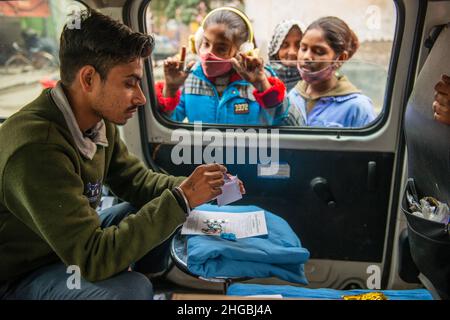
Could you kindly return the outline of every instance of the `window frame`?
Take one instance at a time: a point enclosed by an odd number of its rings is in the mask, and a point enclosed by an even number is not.
[[[224,132],[228,129],[278,129],[280,134],[311,135],[334,136],[338,137],[345,136],[368,136],[380,130],[387,122],[391,109],[391,104],[394,84],[392,80],[396,73],[405,23],[405,11],[403,6],[401,0],[393,0],[396,16],[394,36],[387,76],[382,109],[379,115],[371,125],[361,128],[331,128],[309,127],[268,126],[248,125],[212,124],[206,123],[202,123],[203,130],[212,129],[216,129]],[[149,79],[149,99],[151,103],[152,112],[156,120],[162,125],[170,129],[185,129],[190,131],[194,131],[194,124],[174,121],[161,114],[157,107],[157,103],[154,84],[153,70],[150,58],[145,62],[145,70]],[[147,33],[145,14],[149,8],[151,0],[144,0],[141,4],[139,10],[139,31]],[[146,117],[143,111],[139,116]],[[124,22],[126,17],[126,10],[124,10]]]

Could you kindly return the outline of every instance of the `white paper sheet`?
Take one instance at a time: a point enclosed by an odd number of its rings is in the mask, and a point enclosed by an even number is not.
[[[268,234],[264,211],[256,211],[241,213],[216,212],[193,210],[187,219],[182,228],[181,234],[186,235],[215,235],[219,237],[220,233],[212,234],[207,234],[201,230],[207,228],[207,224],[203,221],[208,220],[226,220],[222,225],[222,233],[234,233],[237,239]]]
[[[222,206],[227,205],[238,200],[242,199],[242,195],[240,191],[239,182],[238,178],[235,176],[231,176],[233,177],[229,178],[225,175],[225,183],[222,187],[222,194],[217,197],[217,202],[218,206]]]

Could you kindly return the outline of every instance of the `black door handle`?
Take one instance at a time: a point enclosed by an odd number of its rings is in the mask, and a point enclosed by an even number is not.
[[[329,208],[335,208],[336,206],[336,201],[332,193],[329,185],[326,179],[322,177],[317,177],[312,180],[311,179],[310,185],[312,189],[320,199],[326,203]]]
[[[369,161],[368,164],[368,170],[367,185],[368,191],[375,191],[376,189],[376,175],[377,177],[376,170],[376,162],[374,161]]]

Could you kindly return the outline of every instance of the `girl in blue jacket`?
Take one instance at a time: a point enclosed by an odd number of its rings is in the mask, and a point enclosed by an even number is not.
[[[258,125],[300,125],[301,113],[295,108],[290,108],[284,84],[268,68],[264,68],[262,59],[254,55],[253,47],[253,33],[251,24],[245,14],[233,7],[223,7],[211,11],[205,18],[199,31],[196,35],[197,40],[194,48],[200,59],[198,63],[192,62],[183,70],[184,61],[180,61],[176,58],[169,58],[164,63],[164,71],[165,81],[156,84],[156,90],[158,102],[161,111],[175,121],[200,122],[218,124]]]
[[[358,38],[345,22],[336,17],[324,17],[313,22],[306,30],[301,41],[298,56],[298,67],[302,80],[290,91],[289,96],[290,103],[300,110],[307,125],[317,127],[338,127],[353,128],[366,126],[374,120],[375,116],[373,105],[370,99],[364,95],[344,76],[336,74],[336,70],[340,68],[344,62],[350,59],[357,50],[359,46]]]

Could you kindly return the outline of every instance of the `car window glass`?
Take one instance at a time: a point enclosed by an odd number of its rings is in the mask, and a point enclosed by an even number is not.
[[[277,126],[286,126],[300,128],[316,127],[327,128],[359,128],[368,126],[380,119],[383,114],[384,99],[396,22],[395,4],[392,0],[368,1],[339,0],[331,2],[324,0],[311,2],[287,0],[279,1],[208,1],[152,0],[146,11],[147,31],[156,35],[156,47],[152,58],[156,91],[159,95],[158,102],[165,101],[166,105],[158,104],[157,109],[166,119],[177,122],[192,123],[196,121],[214,124],[238,125]],[[349,60],[339,64],[339,69],[332,71],[338,79],[344,78],[343,89],[326,91],[322,94],[309,96],[308,87],[302,91],[298,83],[302,78],[288,77],[297,71],[298,56],[287,55],[280,58],[281,50],[287,50],[290,44],[285,42],[287,34],[281,35],[282,39],[274,40],[277,26],[288,19],[298,21],[303,34],[308,26],[318,18],[333,16],[345,22],[358,38],[359,48]],[[195,37],[209,11],[225,5],[230,5],[243,11],[255,29],[253,42],[264,62],[267,77],[279,77],[287,88],[284,96],[293,98],[273,104],[261,100],[254,88],[241,77],[232,75],[234,68],[230,69],[227,50],[233,50],[212,39],[202,40],[196,54],[192,49],[196,47]],[[180,73],[190,61],[196,61],[185,81],[168,92],[162,83],[167,83],[164,73],[164,60],[173,57],[180,59],[183,45],[187,48],[185,63],[179,69]],[[279,41],[277,55],[270,57],[271,43]],[[290,68],[279,67],[284,58],[292,62]],[[228,71],[228,79],[221,79],[220,71]],[[209,74],[205,69],[207,64],[215,66]],[[207,63],[201,66],[202,52]],[[295,50],[300,50],[300,44],[294,44]],[[297,96],[289,91],[297,89]],[[205,29],[202,39],[208,36]],[[278,109],[279,104],[285,106]]]

